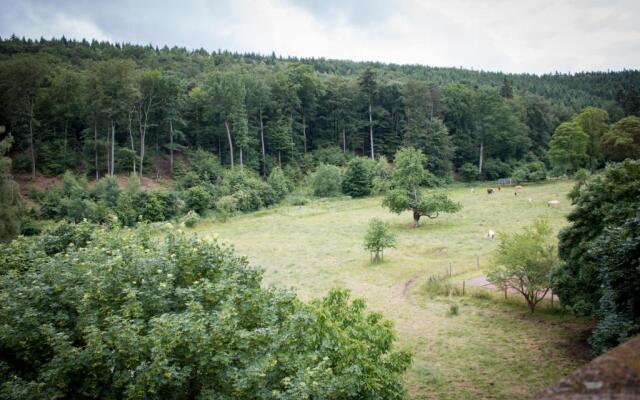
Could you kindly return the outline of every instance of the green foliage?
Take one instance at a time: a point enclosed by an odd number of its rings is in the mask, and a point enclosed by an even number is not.
[[[340,148],[336,146],[328,146],[313,151],[312,155],[316,166],[323,164],[333,165],[338,166],[344,166],[349,162],[350,154],[346,153]]]
[[[526,227],[522,233],[504,234],[500,236],[500,243],[487,274],[488,280],[500,288],[513,288],[524,297],[532,313],[551,287],[552,281],[552,274],[559,264],[555,246],[551,245],[552,231],[548,224],[543,221],[536,221],[533,226]]]
[[[11,147],[13,139],[10,134],[0,141],[0,242],[8,241],[14,238],[21,230],[20,207],[21,209],[21,198],[18,187],[11,174],[11,159],[4,156]],[[4,134],[4,127],[0,126],[0,134]]]
[[[101,179],[97,182],[92,194],[98,201],[102,203],[111,208],[115,207],[120,192],[117,180],[115,177],[106,177]]]
[[[216,208],[219,212],[223,220],[225,220],[230,216],[234,215],[238,210],[238,201],[236,197],[230,195],[226,196],[223,196],[217,199],[216,204]]]
[[[194,211],[197,213],[202,214],[212,207],[212,197],[209,193],[204,187],[200,186],[194,186],[184,191],[182,197],[184,202],[186,206],[189,211]]]
[[[371,172],[372,168],[368,168],[367,163],[364,158],[356,157],[349,161],[342,180],[342,190],[344,193],[353,197],[361,197],[369,195],[371,193],[372,185],[372,177]]]
[[[0,337],[1,390],[5,398],[143,398],[222,397],[228,399],[271,398],[285,399],[318,398],[336,399],[351,398],[399,399],[404,396],[401,374],[409,367],[411,357],[408,353],[391,351],[395,336],[390,322],[377,313],[368,313],[363,299],[351,300],[346,290],[332,290],[323,298],[304,304],[291,293],[261,287],[261,271],[248,266],[245,258],[237,256],[229,246],[171,234],[163,241],[152,240],[146,231],[107,230],[95,226],[90,241],[67,247],[62,253],[46,255],[40,237],[22,238],[1,247],[2,267],[0,271],[0,319],[4,322]]]
[[[403,148],[396,153],[395,162],[396,166],[391,181],[392,190],[388,192],[383,200],[382,205],[391,211],[398,214],[406,210],[411,210],[413,214],[414,226],[418,228],[420,219],[423,215],[429,218],[437,218],[441,212],[446,213],[455,213],[461,209],[461,205],[452,201],[445,193],[435,193],[424,195],[420,186],[431,174],[423,168],[425,158],[421,151],[411,148]]]
[[[448,311],[448,315],[451,316],[457,316],[459,313],[459,305],[456,303],[455,303],[451,305]]]
[[[594,246],[590,251],[593,258],[599,261],[598,277],[602,284],[602,296],[599,301],[598,310],[599,322],[593,331],[590,340],[594,353],[598,354],[616,346],[626,340],[640,333],[640,213],[634,218],[627,219],[620,227],[608,227],[594,242]]]
[[[459,172],[461,177],[463,181],[468,182],[477,181],[480,177],[478,168],[476,165],[469,163],[465,163],[460,167]]]
[[[584,132],[579,124],[575,122],[565,122],[556,129],[549,144],[549,157],[555,169],[561,173],[567,173],[571,174],[579,169],[588,165],[589,158],[587,153],[589,146],[589,136]]]
[[[382,261],[384,256],[384,248],[391,248],[395,247],[396,237],[394,233],[392,232],[389,224],[381,220],[375,218],[370,221],[364,240],[364,248],[374,255],[373,261]]]
[[[275,197],[274,202],[281,201],[289,192],[293,186],[289,180],[285,176],[281,168],[275,167],[270,173],[268,177],[267,182],[273,191]]]
[[[640,213],[640,161],[627,160],[621,163],[611,164],[601,173],[593,175],[572,194],[573,209],[567,218],[571,224],[559,233],[559,254],[564,263],[555,277],[554,291],[558,294],[564,306],[576,313],[591,314],[600,308],[604,288],[602,272],[605,263],[610,261],[595,255],[593,249],[604,245],[603,240],[617,229],[622,229],[625,224]],[[611,257],[623,257],[622,253]]]
[[[516,182],[533,182],[542,181],[547,178],[547,169],[544,163],[540,161],[533,161],[531,162],[525,163],[515,168],[511,176]]]
[[[612,125],[608,132],[606,132],[602,138],[602,149],[607,159],[614,161],[621,161],[627,158],[634,159],[640,159],[640,118],[635,116],[631,116],[624,118]]]
[[[488,159],[484,162],[483,169],[483,174],[486,180],[496,180],[509,177],[512,169],[510,164],[505,162],[498,159]]]
[[[186,227],[192,228],[195,227],[200,220],[200,217],[197,212],[191,210],[183,217],[183,221]]]
[[[606,110],[594,107],[587,107],[571,119],[576,122],[588,136],[588,142],[587,153],[589,160],[589,167],[594,170],[602,165],[603,161],[603,156],[601,146],[602,138],[609,128],[609,115]]]
[[[312,175],[311,180],[311,185],[314,196],[325,197],[337,196],[341,194],[342,186],[342,170],[338,167],[333,165],[321,164]]]

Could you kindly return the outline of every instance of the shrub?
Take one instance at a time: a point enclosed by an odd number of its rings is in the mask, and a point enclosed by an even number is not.
[[[473,164],[469,163],[465,163],[460,167],[459,171],[461,179],[465,182],[470,182],[475,181],[479,179],[479,172],[477,166]]]
[[[275,198],[276,202],[281,200],[288,194],[291,189],[291,185],[289,181],[285,176],[283,172],[279,167],[275,167],[271,172],[268,177],[267,182],[273,191]]]
[[[336,146],[327,146],[313,151],[313,156],[316,167],[323,164],[330,165],[338,166],[342,166],[346,165],[349,160],[349,155],[343,151],[340,147]]]
[[[142,220],[146,222],[157,222],[165,220],[165,205],[159,195],[155,192],[138,192],[133,199],[133,204]]]
[[[511,165],[503,161],[496,159],[487,159],[483,166],[483,174],[486,180],[495,180],[509,177],[511,173]]]
[[[247,264],[246,258],[236,255],[232,249],[215,241],[205,241],[169,233],[164,240],[152,240],[146,230],[107,230],[95,226],[90,240],[81,245],[67,246],[62,253],[50,256],[42,251],[42,237],[20,238],[0,248],[0,318],[2,325],[0,336],[0,375],[3,398],[208,398],[243,399],[260,397],[292,399],[303,398],[403,398],[402,374],[410,364],[410,353],[392,351],[395,336],[391,324],[378,313],[368,313],[364,299],[351,300],[348,291],[333,289],[323,298],[304,303],[292,292],[263,288],[261,272]]]
[[[293,194],[288,198],[288,202],[290,205],[297,206],[301,206],[305,205],[309,203],[309,198],[303,195],[299,194]]]
[[[371,219],[367,232],[364,239],[364,247],[374,256],[372,261],[383,261],[384,248],[390,248],[395,247],[396,240],[396,236],[391,230],[389,224],[378,219]]]
[[[342,187],[342,171],[338,166],[322,164],[317,169],[313,175],[311,181],[312,190],[314,195],[320,197],[328,197],[340,195]]]
[[[237,198],[231,195],[227,195],[229,196],[224,196],[219,198],[216,203],[216,208],[219,212],[222,220],[226,220],[229,216],[233,216],[238,210],[238,203]]]
[[[512,174],[512,178],[517,182],[532,182],[545,180],[547,176],[547,171],[546,167],[543,162],[539,161],[534,161],[518,166],[520,167],[515,168]]]
[[[361,197],[369,195],[371,193],[372,185],[372,178],[371,171],[374,165],[367,165],[367,162],[363,158],[357,157],[349,161],[342,182],[342,189],[344,193],[353,197]]]
[[[115,207],[120,190],[118,186],[117,179],[114,177],[106,177],[101,179],[97,182],[94,190],[93,191],[93,196],[99,201],[111,208]]]
[[[117,200],[115,210],[114,210],[119,221],[123,226],[133,226],[136,222],[138,218],[138,213],[135,207],[134,202],[134,195],[126,191],[121,193],[120,194]]]
[[[197,212],[191,210],[184,216],[183,221],[186,227],[192,228],[195,227],[200,220],[200,217]]]
[[[190,188],[183,192],[182,198],[185,203],[186,208],[191,211],[195,211],[196,213],[203,214],[207,209],[211,208],[212,198],[208,191],[201,186],[195,186]]]
[[[459,305],[456,303],[455,303],[450,306],[448,313],[449,316],[457,316],[459,313]]]

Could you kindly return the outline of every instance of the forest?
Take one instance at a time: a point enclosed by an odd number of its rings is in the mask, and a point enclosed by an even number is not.
[[[94,178],[118,173],[173,174],[177,161],[198,148],[215,154],[223,165],[238,165],[267,176],[275,165],[306,171],[311,168],[311,154],[324,153],[320,158],[340,152],[390,159],[401,146],[415,146],[426,154],[430,172],[448,180],[466,164],[476,165],[479,175],[489,180],[507,176],[522,162],[540,161],[550,166],[546,151],[555,128],[588,106],[606,110],[609,123],[640,112],[640,71],[536,75],[499,73],[458,69],[314,59],[301,59],[174,48],[57,39],[36,41],[13,37],[0,40],[0,87],[2,91],[0,122],[13,136],[14,171],[57,175],[69,170]],[[153,162],[160,157],[165,161],[163,170]]]

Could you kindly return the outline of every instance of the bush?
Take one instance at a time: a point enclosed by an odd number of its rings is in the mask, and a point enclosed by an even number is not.
[[[304,303],[292,292],[263,288],[261,272],[247,264],[246,258],[236,255],[232,248],[219,243],[169,233],[164,240],[152,240],[147,230],[107,230],[94,226],[90,240],[81,245],[67,246],[62,253],[50,256],[43,251],[43,237],[20,238],[0,248],[0,318],[2,325],[0,336],[0,376],[3,398],[209,398],[242,399],[272,396],[285,399],[312,398],[400,398],[405,395],[401,375],[410,365],[410,353],[392,351],[395,336],[391,324],[379,313],[368,313],[364,299],[351,300],[348,291],[333,289],[323,298]]]
[[[280,201],[288,194],[291,189],[291,184],[285,176],[283,172],[279,167],[275,167],[271,172],[268,177],[267,182],[273,191],[275,198],[274,203]]]
[[[229,217],[234,215],[238,210],[238,203],[237,198],[231,195],[227,195],[229,196],[224,196],[219,198],[216,203],[216,208],[219,212],[222,220],[226,220]]]
[[[361,197],[369,195],[371,193],[372,185],[372,177],[371,172],[374,165],[367,165],[367,162],[363,158],[357,157],[349,161],[342,182],[342,189],[344,193],[353,197]]]
[[[336,146],[327,146],[313,151],[313,157],[316,167],[325,164],[327,165],[342,166],[346,165],[349,160],[349,154],[345,153],[340,147]]]
[[[520,167],[515,168],[512,174],[512,178],[517,182],[533,182],[545,180],[547,176],[547,171],[546,167],[544,163],[540,161],[534,161],[518,166]]]
[[[448,313],[449,316],[457,316],[459,313],[459,305],[456,303],[455,303],[450,306]]]
[[[115,207],[120,190],[119,189],[117,179],[114,177],[106,177],[101,179],[97,182],[94,190],[93,191],[93,196],[100,202],[111,208]]]
[[[275,204],[278,200],[274,190],[265,182],[254,173],[249,171],[236,169],[226,171],[219,192],[221,196],[233,195],[237,201],[237,211],[248,212],[257,210],[264,206]]]
[[[341,194],[342,184],[342,171],[338,166],[322,164],[317,169],[313,175],[311,181],[312,190],[314,195],[320,197],[326,197],[337,196]]]
[[[483,166],[483,174],[486,180],[496,180],[509,177],[511,173],[511,165],[507,163],[497,159],[487,159]]]
[[[473,164],[469,163],[465,163],[460,167],[459,171],[461,179],[465,182],[470,182],[475,181],[479,179],[479,172],[477,166]]]
[[[114,210],[119,221],[122,226],[134,226],[138,219],[138,212],[135,207],[134,202],[134,197],[135,195],[125,191],[125,192],[120,193],[117,200],[115,210]]]
[[[200,217],[197,212],[191,210],[184,216],[183,221],[186,227],[192,228],[195,227],[200,220]]]
[[[165,220],[165,211],[166,213],[165,205],[160,196],[155,192],[139,192],[134,196],[133,203],[136,210],[143,221],[148,222],[157,222]]]
[[[190,188],[183,192],[182,198],[185,203],[186,208],[191,211],[195,211],[196,213],[203,214],[207,209],[211,208],[212,198],[208,191],[201,186],[195,186]]]
[[[305,205],[309,203],[309,198],[303,195],[299,194],[293,194],[295,195],[291,195],[288,199],[288,203],[293,206],[301,206]]]

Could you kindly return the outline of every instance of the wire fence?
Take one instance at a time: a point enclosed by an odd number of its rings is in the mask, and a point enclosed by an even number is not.
[[[454,296],[470,296],[476,298],[491,300],[502,301],[512,304],[527,305],[526,301],[521,293],[510,287],[499,288],[489,282],[484,275],[470,279],[463,279],[456,282],[451,279],[472,272],[481,272],[480,257],[476,255],[475,262],[465,262],[463,267],[457,267],[453,261],[449,261],[444,269],[439,273],[431,274],[427,276],[427,290],[441,295]],[[548,292],[539,294],[540,301],[537,307],[552,309],[559,309],[559,299],[550,289]]]

